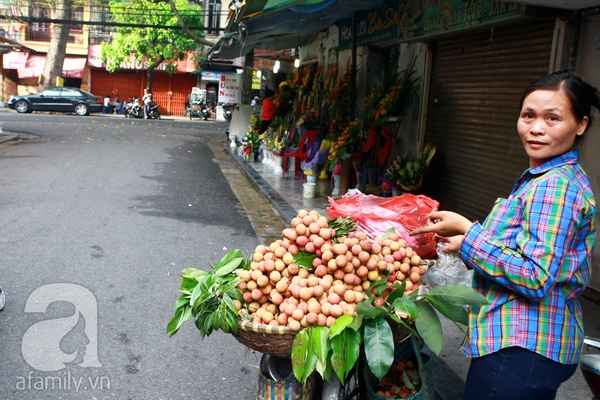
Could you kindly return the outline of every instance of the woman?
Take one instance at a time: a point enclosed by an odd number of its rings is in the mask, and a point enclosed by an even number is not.
[[[579,154],[575,147],[591,124],[592,107],[600,108],[600,101],[595,89],[570,72],[562,71],[540,77],[527,88],[522,97],[517,129],[531,165],[517,181],[508,199],[499,198],[484,223],[472,222],[457,213],[436,210],[430,214],[428,225],[414,230],[411,235],[433,232],[440,238],[449,242],[444,251],[459,251],[460,258],[474,270],[473,287],[484,295],[490,302],[484,306],[471,308],[469,314],[469,332],[461,348],[465,355],[472,358],[465,386],[464,399],[474,400],[501,399],[519,400],[554,399],[560,384],[572,376],[577,368],[583,340],[582,310],[578,298],[589,281],[595,236],[596,204],[590,183],[579,161]]]
[[[266,131],[275,117],[276,117],[277,109],[273,99],[275,92],[269,88],[265,93],[265,97],[262,104],[261,125],[261,132]]]

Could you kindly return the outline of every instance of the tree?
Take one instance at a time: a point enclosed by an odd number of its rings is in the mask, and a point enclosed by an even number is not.
[[[161,63],[165,63],[167,73],[174,73],[176,69],[176,62],[185,59],[190,51],[198,49],[198,43],[178,27],[181,23],[171,9],[170,1],[142,0],[135,0],[128,2],[123,2],[112,0],[110,4],[110,10],[114,22],[133,25],[138,24],[177,27],[173,29],[134,27],[117,27],[112,43],[102,43],[101,58],[106,65],[106,69],[110,72],[120,70],[122,62],[127,62],[134,58],[137,63],[147,62],[148,82],[147,88],[151,92],[154,75],[154,71]],[[202,19],[202,8],[197,5],[192,5],[186,0],[173,0],[181,20],[186,26],[197,26]],[[198,37],[205,35],[200,30],[193,33]]]
[[[66,47],[70,29],[70,25],[53,23],[51,27],[51,39],[42,74],[39,80],[39,84],[40,90],[46,89],[51,86],[55,86],[56,78],[61,76],[66,52]],[[73,0],[58,0],[55,2],[49,2],[48,6],[52,8],[54,18],[58,20],[70,20],[73,3]]]

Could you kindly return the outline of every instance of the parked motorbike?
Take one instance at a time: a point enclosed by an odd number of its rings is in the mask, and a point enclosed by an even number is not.
[[[148,111],[148,119],[161,119],[159,108],[159,104],[155,104],[157,105],[151,105]]]
[[[207,108],[205,104],[202,104],[200,110],[203,120],[207,121],[208,119],[211,115],[211,111]]]
[[[227,104],[223,106],[224,110],[224,117],[227,122],[231,122],[232,116],[232,111],[233,106]]]
[[[587,348],[588,352],[582,355],[580,361],[580,367],[584,378],[593,395],[593,400],[600,400],[600,353],[594,353],[590,352],[591,349],[600,350],[600,338],[595,338],[585,336],[584,343]]]
[[[124,114],[126,118],[144,118],[144,111],[142,107],[140,106],[139,102],[135,102],[134,104],[126,109],[125,108]]]

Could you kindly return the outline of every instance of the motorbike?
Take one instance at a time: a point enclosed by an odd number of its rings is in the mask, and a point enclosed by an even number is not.
[[[157,105],[151,105],[148,111],[148,119],[161,119],[159,108],[159,104],[155,104]]]
[[[207,121],[208,119],[211,115],[211,111],[207,108],[205,104],[202,104],[200,107],[200,113],[204,121]]]
[[[228,104],[227,104],[223,107],[224,109],[224,117],[227,122],[231,122],[232,116],[232,106]]]
[[[600,354],[597,352],[594,353],[590,352],[591,349],[600,350],[600,338],[589,337],[587,335],[584,339],[584,344],[587,348],[588,352],[584,353],[581,357],[580,362],[580,367],[583,376],[594,397],[593,400],[600,400]]]
[[[126,108],[123,112],[126,118],[144,118],[144,111],[142,107],[140,106],[139,102],[134,102],[130,107]]]

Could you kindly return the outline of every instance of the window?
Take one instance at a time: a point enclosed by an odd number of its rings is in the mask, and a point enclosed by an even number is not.
[[[53,88],[43,91],[42,95],[48,97],[56,97],[60,95],[61,93],[61,88]]]
[[[208,0],[205,11],[205,16],[207,31],[208,34],[216,35],[219,34],[221,25],[221,2],[217,0]]]
[[[34,4],[29,4],[29,16],[33,19],[31,23],[26,25],[26,34],[27,40],[33,41],[48,42],[50,41],[50,22],[43,21],[51,19],[51,11],[49,8]]]
[[[83,21],[83,7],[75,7],[71,12],[71,20],[74,21]],[[70,30],[70,35],[79,35],[83,33],[83,25],[81,24],[72,24]]]
[[[67,97],[80,97],[83,95],[78,91],[72,89],[64,88],[62,90],[62,96]]]

